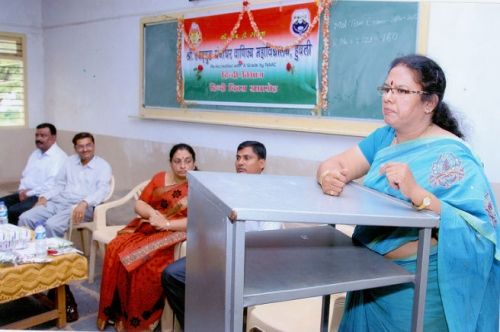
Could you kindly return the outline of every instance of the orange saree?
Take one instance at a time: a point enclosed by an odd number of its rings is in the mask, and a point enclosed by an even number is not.
[[[107,247],[103,267],[97,325],[100,330],[104,329],[107,323],[114,323],[116,331],[136,331],[153,330],[161,316],[164,305],[164,297],[160,280],[161,272],[173,261],[174,247],[176,243],[183,241],[186,237],[186,233],[177,231],[157,231],[146,221],[136,218],[129,223]],[[187,217],[187,201],[188,187],[187,182],[165,186],[166,172],[160,172],[154,176],[142,193],[139,199],[147,203],[170,220],[178,219]]]

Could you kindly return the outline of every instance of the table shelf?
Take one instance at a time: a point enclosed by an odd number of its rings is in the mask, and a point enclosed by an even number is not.
[[[363,247],[353,245],[351,239],[331,226],[312,227],[291,229],[281,231],[257,232],[247,235],[246,240],[244,292],[244,305],[246,306],[318,296],[342,292],[412,282],[416,279],[413,275],[389,260]]]

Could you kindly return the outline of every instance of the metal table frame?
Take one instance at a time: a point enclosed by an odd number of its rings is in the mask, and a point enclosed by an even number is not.
[[[322,193],[314,178],[306,177],[258,175],[206,172],[190,172],[188,176],[189,182],[189,199],[185,331],[241,331],[243,326],[243,308],[247,306],[317,296],[324,296],[335,293],[412,282],[415,286],[413,309],[412,331],[422,331],[431,237],[431,229],[439,224],[439,217],[431,212],[416,211],[408,204],[354,183],[348,185],[340,197],[330,197]],[[353,245],[331,227],[315,227],[294,231],[281,231],[245,233],[245,221],[252,220],[311,223],[411,227],[419,227],[419,242],[416,274],[411,274],[382,256],[376,254],[365,248]],[[303,273],[308,269],[314,269],[314,273]],[[321,326],[325,329],[325,316]]]

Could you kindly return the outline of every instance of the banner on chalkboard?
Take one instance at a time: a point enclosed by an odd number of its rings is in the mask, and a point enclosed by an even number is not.
[[[181,58],[185,102],[192,102],[202,104],[303,108],[311,108],[317,103],[318,81],[318,25],[311,24],[318,11],[315,3],[300,4],[268,8],[252,11],[253,23],[241,13],[232,13],[184,19],[184,34]],[[270,47],[265,41],[282,47]],[[239,14],[243,17],[238,25]],[[230,37],[231,31],[237,31]]]

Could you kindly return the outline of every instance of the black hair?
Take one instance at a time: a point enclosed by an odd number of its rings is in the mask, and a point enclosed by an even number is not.
[[[40,123],[36,128],[36,129],[49,128],[51,135],[55,136],[56,134],[57,136],[57,130],[55,126],[53,124],[49,123]]]
[[[75,147],[76,145],[78,140],[86,138],[90,138],[92,142],[92,143],[96,143],[95,142],[93,135],[87,132],[80,132],[73,137],[72,142]]]
[[[253,151],[258,157],[260,159],[266,159],[266,154],[267,154],[265,146],[261,142],[255,141],[245,141],[241,143],[240,143],[237,148],[237,152],[247,147],[251,147]]]
[[[169,155],[169,161],[171,162],[175,153],[179,150],[184,150],[188,151],[191,155],[193,159],[193,162],[197,161],[196,160],[196,155],[193,148],[189,145],[184,143],[180,143],[175,145],[171,148]]]
[[[433,95],[438,96],[438,103],[433,111],[432,122],[442,128],[452,133],[461,138],[465,137],[461,130],[457,119],[447,105],[443,100],[446,87],[446,80],[444,72],[436,62],[425,56],[415,54],[396,58],[391,62],[390,70],[399,65],[403,65],[411,70],[415,73],[416,82],[422,86],[422,90],[428,93],[421,95],[422,101],[430,101]]]

